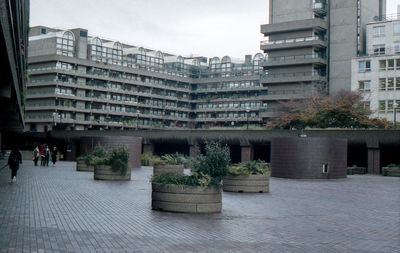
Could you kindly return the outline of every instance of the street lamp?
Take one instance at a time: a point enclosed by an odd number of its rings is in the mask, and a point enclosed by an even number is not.
[[[250,107],[246,107],[247,122],[247,129],[248,131],[249,123],[249,117]]]
[[[141,110],[137,110],[136,115],[136,130],[138,130],[139,117],[140,111]]]
[[[394,119],[393,122],[393,129],[396,130],[396,115],[398,106],[400,106],[395,102],[397,101],[394,101],[393,106]]]

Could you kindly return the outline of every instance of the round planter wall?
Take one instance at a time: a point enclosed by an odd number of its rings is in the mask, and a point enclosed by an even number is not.
[[[121,175],[119,171],[116,172],[112,171],[111,166],[103,165],[97,165],[95,166],[94,167],[94,179],[99,180],[118,181],[127,181],[131,180],[131,171],[132,170],[128,169],[125,175]]]
[[[297,138],[293,137],[285,137],[283,138],[273,138],[271,142],[271,176],[274,177],[300,179],[328,179],[347,178],[347,139],[331,138],[327,138],[301,137]]]
[[[183,175],[184,171],[184,166],[182,165],[155,165],[153,169],[153,173],[154,175],[163,174],[174,174]]]
[[[142,137],[122,136],[86,136],[84,137],[80,137],[80,155],[91,154],[95,147],[99,145],[112,148],[117,148],[122,146],[126,146],[129,150],[130,154],[129,165],[130,163],[131,168],[141,168]]]
[[[152,209],[154,210],[174,212],[193,213],[214,213],[221,212],[222,206],[222,199],[221,188],[216,186],[208,187],[199,187],[176,185],[153,184],[152,185]]]
[[[269,192],[269,183],[270,173],[266,174],[260,175],[228,175],[224,178],[223,183],[223,190],[229,192],[235,192],[260,193],[265,192],[265,193]]]
[[[88,165],[84,162],[82,161],[78,161],[76,165],[76,170],[79,171],[85,171],[92,172],[94,171],[94,167],[90,165]]]

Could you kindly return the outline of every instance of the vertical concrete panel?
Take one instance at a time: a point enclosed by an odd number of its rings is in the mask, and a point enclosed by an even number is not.
[[[380,174],[380,150],[376,148],[369,148],[368,151],[368,173],[371,174]]]
[[[241,146],[241,162],[244,162],[253,160],[254,156],[254,150],[253,146]]]
[[[323,179],[346,178],[347,174],[347,139],[325,138],[298,138],[286,137],[284,138],[273,138],[271,143],[272,147],[271,152],[271,165],[272,171],[271,176],[275,177],[305,179]],[[324,174],[323,169],[324,164],[328,166],[328,171]]]

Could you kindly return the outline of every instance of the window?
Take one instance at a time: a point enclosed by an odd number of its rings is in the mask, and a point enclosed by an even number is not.
[[[396,80],[396,85],[395,89],[398,90],[400,90],[400,77],[397,77]]]
[[[362,105],[364,109],[370,109],[370,101],[366,101],[362,102]]]
[[[360,61],[359,64],[359,72],[366,72],[371,71],[371,62],[369,61]]]
[[[56,54],[73,57],[74,45],[74,37],[72,33],[72,32],[67,31],[63,34],[62,38],[57,38],[56,43],[56,48],[59,50],[56,50]]]
[[[387,62],[388,71],[389,70],[394,70],[394,59],[389,59]]]
[[[386,60],[380,60],[379,63],[379,70],[381,71],[385,71],[386,69]]]
[[[400,42],[394,42],[393,47],[395,55],[397,52],[397,54],[400,53]]]
[[[379,90],[384,90],[382,91],[386,90],[386,79],[384,78],[380,78],[379,81]]]
[[[362,91],[370,91],[371,83],[371,81],[369,80],[365,80],[367,81],[359,81],[359,90]]]
[[[379,45],[373,45],[373,53],[376,55],[384,55],[385,53],[385,44],[381,44]]]
[[[400,34],[400,23],[395,23],[393,26],[393,33],[396,34]]]
[[[386,108],[386,101],[382,100],[380,101],[379,102],[379,112],[385,112]]]
[[[400,59],[396,59],[396,70],[400,70]]]
[[[80,36],[83,37],[87,37],[87,31],[80,31]]]
[[[392,100],[388,100],[387,103],[387,111],[389,112],[393,112],[393,105],[394,101]]]
[[[387,81],[387,90],[394,90],[394,78],[388,78]]]
[[[385,26],[375,26],[377,27],[373,27],[373,37],[384,37],[385,35]]]

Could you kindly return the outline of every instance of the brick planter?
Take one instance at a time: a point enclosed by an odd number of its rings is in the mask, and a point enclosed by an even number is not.
[[[111,166],[105,165],[97,165],[95,166],[94,167],[94,179],[97,180],[119,181],[127,181],[131,180],[131,169],[129,168],[126,173],[125,175],[121,175],[119,171],[116,172],[112,171]]]
[[[270,173],[265,174],[257,175],[228,175],[224,178],[223,183],[223,190],[229,192],[235,192],[260,193],[265,192],[265,193],[269,192],[269,183]]]
[[[208,187],[199,187],[176,185],[153,184],[152,185],[152,210],[173,212],[192,213],[216,213],[221,212],[222,204],[222,200],[221,187],[212,186]]]
[[[90,165],[88,165],[83,161],[77,161],[76,168],[77,171],[85,171],[92,172],[94,171],[94,167]]]
[[[389,176],[400,177],[400,167],[382,167],[382,175],[385,176]]]
[[[184,169],[184,165],[155,165],[153,169],[153,173],[154,175],[165,174],[174,174],[183,175]]]
[[[366,174],[366,168],[364,167],[348,167],[347,170],[347,175],[362,174]]]

